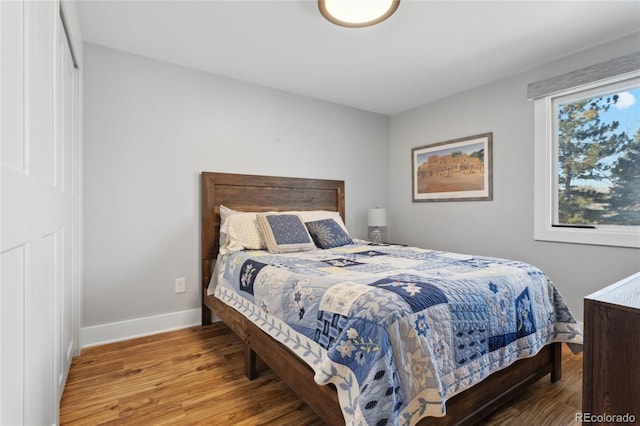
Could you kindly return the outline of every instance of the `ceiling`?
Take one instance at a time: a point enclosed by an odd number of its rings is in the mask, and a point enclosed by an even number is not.
[[[316,0],[155,1],[112,1],[76,0],[84,41],[272,88],[387,115],[392,115],[468,89],[524,71],[561,57],[604,43],[640,30],[640,1],[450,1],[402,0],[396,13],[387,21],[368,28],[343,28],[330,23],[320,15]]]

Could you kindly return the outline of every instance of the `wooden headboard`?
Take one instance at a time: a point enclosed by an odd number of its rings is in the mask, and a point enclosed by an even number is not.
[[[211,271],[219,250],[220,206],[222,204],[234,210],[254,212],[304,210],[322,210],[337,211],[345,220],[344,181],[251,175],[207,172],[201,172],[201,230],[202,270],[203,324],[210,322],[210,312],[205,306],[206,290],[211,277]]]

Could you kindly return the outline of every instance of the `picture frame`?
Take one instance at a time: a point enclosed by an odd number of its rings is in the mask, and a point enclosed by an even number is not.
[[[412,188],[412,202],[471,201],[489,201],[493,199],[492,146],[492,132],[480,134],[412,148],[411,152]]]

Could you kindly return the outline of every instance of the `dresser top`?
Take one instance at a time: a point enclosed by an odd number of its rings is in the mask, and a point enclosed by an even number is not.
[[[640,272],[639,272],[618,282],[586,296],[587,299],[609,303],[620,305],[633,308],[640,309]]]

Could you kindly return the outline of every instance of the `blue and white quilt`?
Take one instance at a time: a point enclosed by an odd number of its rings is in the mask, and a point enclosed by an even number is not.
[[[424,416],[445,416],[445,400],[519,359],[533,356],[547,343],[561,341],[582,344],[582,332],[561,296],[546,275],[536,267],[518,261],[458,254],[401,246],[376,246],[354,244],[331,249],[276,255],[263,251],[245,251],[221,257],[214,295],[257,324],[262,329],[289,348],[312,367],[318,384],[334,383],[347,425],[413,425]]]

